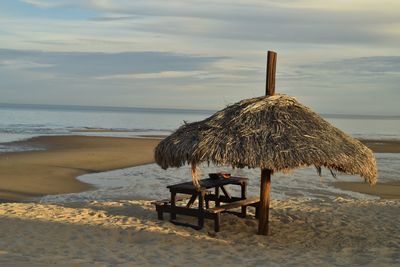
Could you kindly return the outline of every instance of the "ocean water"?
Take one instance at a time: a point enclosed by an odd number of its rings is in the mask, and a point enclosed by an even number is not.
[[[27,105],[14,105],[0,104],[0,144],[29,138],[41,135],[89,135],[124,136],[128,137],[142,135],[162,135],[169,134],[185,122],[191,122],[205,119],[216,111],[205,110],[161,109],[137,108],[128,108],[65,106]],[[400,140],[400,116],[371,116],[349,115],[329,115],[322,115],[331,123],[356,138],[389,139]],[[102,132],[82,132],[82,130],[93,130],[102,128]]]
[[[31,150],[36,148],[22,147],[3,143],[22,140],[41,135],[81,135],[106,136],[129,137],[143,135],[166,135],[170,133],[185,121],[194,121],[202,119],[213,113],[209,111],[158,109],[130,108],[108,108],[86,107],[55,106],[11,105],[0,105],[0,153]],[[97,129],[102,130],[98,132],[92,131]],[[85,132],[86,129],[91,132]]]
[[[166,198],[169,197],[169,191],[165,186],[182,182],[191,181],[191,170],[189,166],[185,166],[180,168],[172,168],[165,170],[161,169],[157,164],[150,164],[141,166],[128,168],[100,173],[89,174],[83,175],[78,178],[80,181],[92,184],[96,186],[94,190],[78,193],[47,196],[40,199],[41,202],[77,202],[98,200],[96,201],[119,199],[146,199],[150,200]],[[338,197],[362,199],[376,199],[377,197],[338,189],[333,186],[333,182],[338,181],[362,181],[360,177],[347,175],[337,174],[337,178],[332,177],[329,171],[324,169],[321,177],[317,174],[315,169],[310,167],[297,170],[287,174],[277,173],[272,176],[271,189],[271,198],[276,199],[298,198],[317,199],[334,199]],[[248,196],[259,196],[260,169],[234,169],[227,167],[204,166],[199,166],[202,178],[207,178],[209,173],[220,171],[230,172],[234,176],[249,177]],[[378,153],[376,156],[379,167],[380,182],[400,181],[400,169],[398,164],[400,161],[400,154],[394,153]],[[232,186],[228,189],[235,195],[240,196],[239,187]]]
[[[145,135],[164,135],[169,134],[185,122],[191,122],[201,120],[211,115],[215,111],[205,110],[187,110],[132,108],[112,108],[57,106],[8,105],[0,105],[0,153],[34,150],[38,148],[17,145],[9,142],[26,139],[36,136],[45,135],[86,135],[131,137]],[[190,170],[186,167],[164,171],[155,164],[142,166],[94,174],[84,175],[78,178],[85,182],[95,185],[96,189],[88,192],[45,197],[40,201],[71,201],[94,200],[121,198],[147,198],[152,199],[168,196],[166,185],[190,180]],[[366,195],[334,189],[332,182],[336,180],[330,176],[327,170],[322,177],[318,176],[313,168],[306,168],[295,171],[290,174],[277,174],[273,176],[272,197],[280,199],[294,196],[301,197],[318,198],[342,196],[361,197],[372,197]],[[366,138],[382,140],[400,140],[400,116],[368,116],[346,115],[322,115],[330,122],[347,133],[357,138]],[[377,153],[376,157],[378,162],[380,181],[399,181],[400,175],[400,169],[399,164],[400,154]],[[236,175],[250,178],[249,194],[258,195],[259,170],[234,170],[227,168],[222,168],[202,166],[203,178],[210,172],[224,170]],[[337,179],[342,180],[360,181],[359,177],[339,175]]]

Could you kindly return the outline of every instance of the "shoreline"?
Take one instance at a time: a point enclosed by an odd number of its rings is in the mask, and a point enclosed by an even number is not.
[[[29,201],[41,196],[59,194],[82,192],[95,188],[91,185],[80,181],[76,177],[84,174],[109,171],[124,168],[137,166],[154,162],[153,151],[156,146],[164,136],[158,135],[150,135],[134,137],[107,137],[76,135],[66,136],[39,136],[25,140],[6,143],[1,144],[27,146],[42,149],[19,152],[11,152],[0,154],[0,202],[15,201]],[[332,183],[332,186],[343,190],[378,196],[384,199],[400,199],[400,182],[380,183],[374,186],[370,186],[362,182],[351,182],[340,181]],[[400,153],[400,140],[380,140],[364,139],[360,141],[377,153]]]
[[[12,201],[29,201],[41,196],[57,194],[81,192],[92,189],[93,186],[82,182],[76,179],[78,176],[89,173],[101,172],[146,164],[154,162],[153,155],[153,150],[160,140],[156,139],[110,137],[77,136],[41,136],[22,141],[12,142],[12,144],[43,148],[46,150],[4,153],[0,155],[0,199]]]
[[[400,153],[400,140],[386,140],[366,139],[357,139],[361,142],[368,147],[375,153]]]
[[[379,197],[382,199],[400,199],[400,182],[390,182],[380,183],[378,176],[378,183],[372,186],[366,183],[362,182],[353,182],[339,181],[332,183],[335,187],[342,190],[355,192]],[[384,140],[364,139],[360,139],[361,142],[368,147],[375,153],[400,153],[400,140]]]
[[[372,186],[366,183],[360,182],[353,182],[339,181],[333,183],[333,186],[339,189],[347,191],[351,191],[380,197],[382,199],[400,199],[400,182],[394,182],[378,183]]]

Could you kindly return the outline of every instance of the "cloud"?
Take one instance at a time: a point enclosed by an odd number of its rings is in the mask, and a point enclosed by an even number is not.
[[[103,80],[112,80],[141,79],[159,79],[174,78],[178,78],[196,76],[206,73],[205,71],[163,71],[159,72],[151,73],[127,74],[124,74],[110,75],[95,77],[96,79]]]
[[[21,0],[21,2],[37,7],[42,8],[50,8],[57,7],[57,4],[52,3],[48,1],[32,0]]]
[[[7,67],[17,66],[39,71],[46,67],[45,71],[56,73],[67,76],[80,76],[84,77],[107,76],[130,75],[134,74],[188,72],[201,70],[224,58],[222,57],[213,57],[197,56],[164,52],[133,52],[111,53],[81,52],[57,52],[27,51],[4,49],[0,49],[0,66]]]
[[[20,2],[36,7],[44,9],[55,8],[70,7],[81,6],[79,5],[85,1],[73,0],[66,1],[62,0],[56,0],[52,1],[42,0],[20,0]]]
[[[340,60],[323,62],[311,64],[302,65],[298,67],[303,69],[316,70],[316,69],[323,70],[326,72],[333,73],[350,76],[369,76],[367,77],[378,75],[391,75],[400,74],[400,56],[375,56],[373,57],[367,57],[344,59]]]
[[[318,94],[338,94],[346,89],[348,94],[356,94],[363,92],[367,95],[373,91],[379,91],[379,93],[390,93],[388,95],[400,97],[399,83],[400,77],[400,56],[376,56],[374,57],[365,57],[317,62],[293,66],[280,75],[280,79],[284,80],[286,85],[292,87],[298,86],[306,88],[311,92],[316,92],[314,88],[318,88]]]
[[[5,67],[11,69],[30,69],[47,68],[51,67],[54,65],[46,64],[42,64],[30,61],[22,60],[0,60],[0,67]]]
[[[2,83],[0,87],[1,102],[16,103],[33,103],[122,106],[131,106],[192,107],[201,108],[208,105],[202,100],[208,95],[220,95],[219,85],[225,77],[224,70],[220,70],[217,63],[229,59],[225,57],[211,57],[163,52],[134,52],[112,53],[78,52],[59,52],[6,49],[0,49],[0,77],[2,77]],[[219,98],[208,101],[211,105],[215,105]],[[200,93],[200,102],[192,98]]]
[[[397,104],[400,98],[400,56],[376,56],[374,57],[363,57],[317,62],[293,66],[277,78],[280,80],[280,84],[287,94],[299,96],[299,99],[312,106],[317,110],[328,113],[367,114],[400,114],[400,109]]]
[[[2,102],[19,103],[33,103],[122,106],[205,108],[217,109],[243,98],[259,96],[264,92],[264,67],[256,68],[240,63],[236,63],[225,57],[209,57],[161,52],[135,52],[113,53],[75,52],[49,52],[0,49],[0,75],[2,79],[0,90]],[[307,64],[289,65],[282,70],[278,68],[277,92],[296,96],[303,102],[319,112],[332,113],[398,114],[400,56],[388,56],[386,57],[365,57],[316,62]]]
[[[0,51],[0,74],[2,78],[2,101],[47,103],[108,105],[169,106],[217,108],[246,97],[258,96],[263,93],[265,73],[265,51],[270,47],[278,51],[277,91],[295,96],[318,111],[328,113],[398,113],[399,87],[399,68],[400,18],[398,14],[400,2],[392,0],[354,0],[344,1],[288,0],[277,1],[267,0],[168,0],[24,0],[25,16],[1,9],[0,23],[7,26],[7,34],[0,31],[0,41],[4,49]]]
[[[138,21],[130,25],[131,28],[140,31],[186,35],[193,35],[211,38],[219,38],[260,41],[310,43],[335,44],[350,43],[373,43],[396,42],[400,41],[399,36],[384,30],[396,23],[400,23],[396,13],[386,13],[384,17],[371,11],[362,13],[355,11],[339,11],[318,7],[293,7],[289,5],[280,6],[268,1],[262,3],[258,1],[243,2],[237,1],[229,4],[225,2],[217,2],[210,8],[211,3],[201,3],[194,1],[182,2],[176,1],[172,4],[168,1],[135,1],[135,5],[124,2],[120,5],[108,3],[108,5],[93,4],[93,8],[98,11],[113,14],[147,17],[153,17],[142,22]]]
[[[140,16],[107,16],[103,17],[93,17],[88,20],[97,21],[102,21],[100,22],[109,21],[120,21],[136,19]]]
[[[399,85],[400,77],[400,56],[376,56],[374,57],[365,57],[317,62],[294,66],[282,77],[288,84],[293,83],[301,83],[304,87],[313,88],[319,87],[319,93],[332,92],[338,93],[346,89],[348,93],[356,94],[362,92],[365,94],[377,91],[394,96],[400,97],[400,89]]]
[[[396,32],[388,31],[387,28],[399,27],[399,17],[397,11],[400,5],[393,1],[385,0],[393,9],[384,9],[384,4],[371,1],[361,2],[357,0],[342,2],[340,6],[334,2],[324,3],[323,5],[317,1],[260,1],[256,0],[242,1],[221,1],[173,0],[169,1],[155,0],[139,0],[135,1],[121,0],[110,1],[106,0],[67,1],[29,0],[29,3],[40,7],[57,8],[67,5],[80,9],[90,11],[99,15],[87,19],[104,24],[118,21],[126,23],[118,26],[137,31],[176,35],[199,36],[209,38],[222,38],[238,40],[250,40],[264,42],[302,43],[337,44],[344,44],[349,43],[360,44],[389,43],[393,45],[400,42],[400,38]],[[353,6],[359,4],[363,12]]]

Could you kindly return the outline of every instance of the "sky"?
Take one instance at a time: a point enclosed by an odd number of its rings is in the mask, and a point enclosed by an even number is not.
[[[284,0],[278,1],[258,0],[31,0],[1,0],[0,8],[0,103],[104,106],[206,109],[220,109],[239,100],[264,95],[266,52],[272,50],[278,52],[276,92],[293,96],[319,113],[329,114],[400,115],[400,0]]]

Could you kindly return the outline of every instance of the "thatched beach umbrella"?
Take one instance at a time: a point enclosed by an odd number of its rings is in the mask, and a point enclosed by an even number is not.
[[[234,168],[261,168],[260,218],[259,234],[268,234],[269,189],[270,175],[274,172],[288,172],[297,168],[308,166],[315,166],[320,173],[321,167],[343,173],[360,175],[367,183],[374,184],[377,179],[377,172],[375,159],[372,151],[357,140],[352,138],[333,126],[309,108],[298,102],[295,98],[284,95],[269,95],[243,100],[227,107],[202,121],[184,124],[175,132],[163,140],[155,149],[155,160],[164,169],[191,164],[193,169],[202,162],[213,163],[218,166],[230,165]]]

